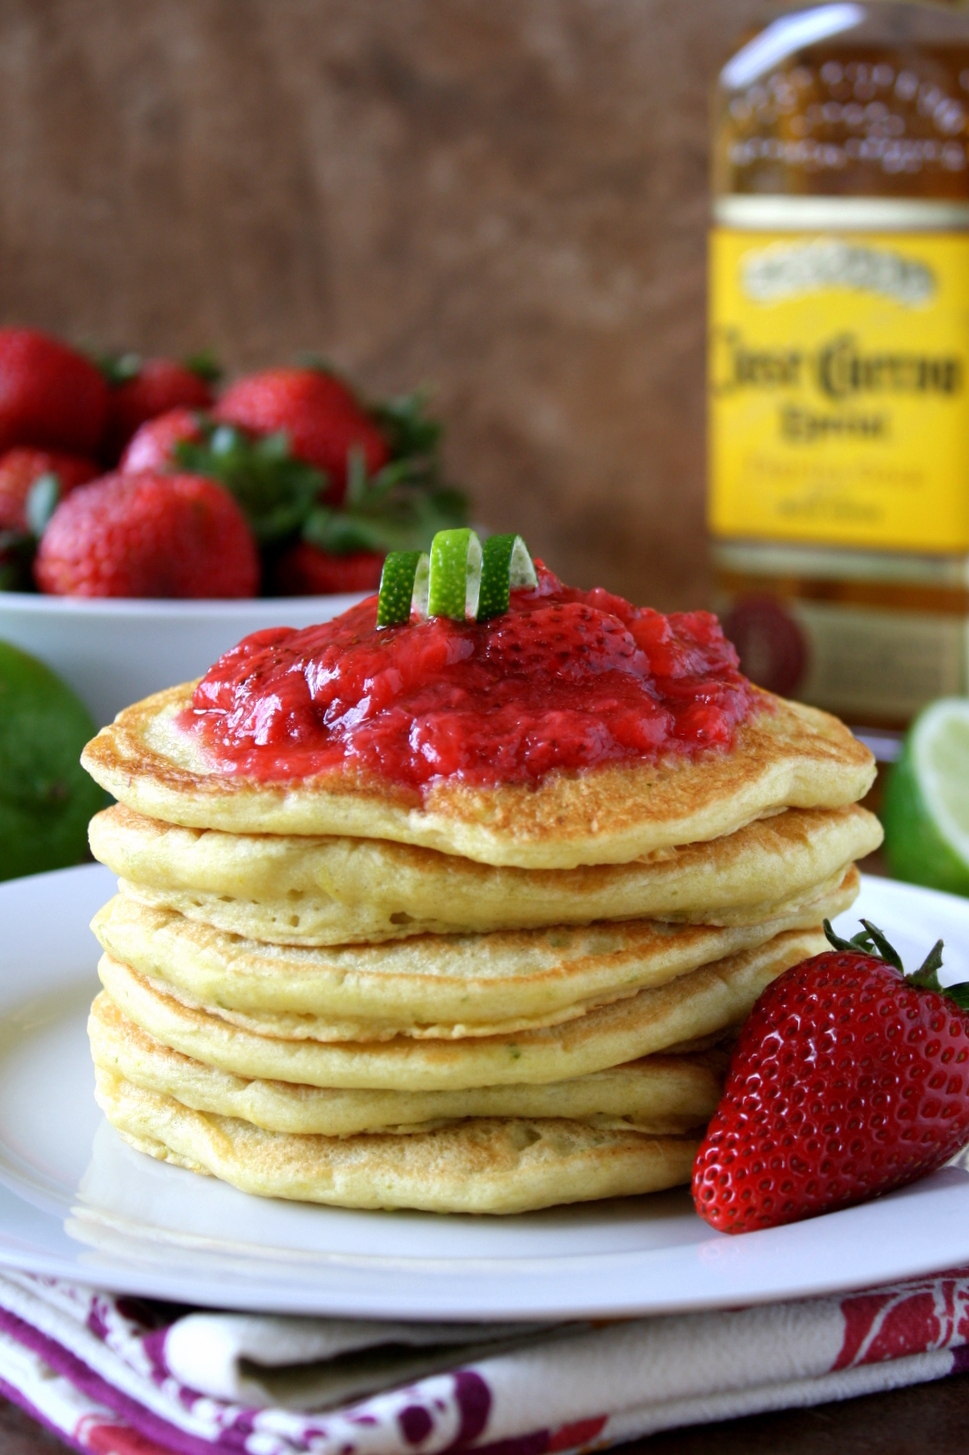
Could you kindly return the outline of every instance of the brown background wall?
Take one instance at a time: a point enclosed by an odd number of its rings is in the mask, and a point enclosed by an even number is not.
[[[375,393],[431,382],[448,429],[450,470],[473,491],[479,520],[521,530],[534,548],[577,585],[599,582],[661,606],[696,604],[704,593],[702,380],[708,88],[742,28],[764,9],[759,0],[0,0],[0,318],[44,326],[101,346],[184,352],[212,344],[233,369],[287,358],[303,348],[325,353]]]

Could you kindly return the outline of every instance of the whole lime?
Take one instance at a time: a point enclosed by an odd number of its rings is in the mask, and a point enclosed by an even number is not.
[[[96,731],[92,718],[75,694],[44,664],[6,643],[0,641],[0,880],[76,864],[85,857],[87,823],[106,801],[104,793],[82,769],[78,760],[83,747]]]

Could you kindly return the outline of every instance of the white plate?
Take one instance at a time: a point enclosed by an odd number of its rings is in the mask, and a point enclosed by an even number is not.
[[[789,1227],[732,1238],[714,1233],[695,1214],[686,1191],[502,1219],[346,1211],[251,1198],[223,1184],[158,1163],[129,1149],[103,1121],[94,1104],[84,1017],[96,987],[96,947],[87,921],[115,888],[109,872],[94,865],[0,885],[0,1263],[135,1293],[215,1306],[380,1317],[487,1319],[617,1316],[742,1304],[856,1288],[969,1262],[969,1174],[954,1167],[874,1203]],[[969,973],[969,901],[870,878],[844,929],[863,913],[881,925],[913,966],[940,933],[946,940],[947,979]]]
[[[232,600],[191,600],[83,599],[0,591],[0,638],[39,658],[61,676],[81,697],[99,726],[111,721],[120,709],[156,691],[200,676],[226,651],[247,635],[279,624],[300,628],[330,619],[364,598],[361,594]]]

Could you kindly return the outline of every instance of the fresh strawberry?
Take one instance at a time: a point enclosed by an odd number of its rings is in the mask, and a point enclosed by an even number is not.
[[[332,555],[306,542],[299,542],[284,553],[275,564],[273,579],[273,593],[283,596],[297,596],[319,594],[339,594],[375,591],[379,587],[384,558],[383,554],[365,551],[344,555]]]
[[[374,475],[389,461],[390,453],[386,439],[372,418],[362,409],[348,387],[331,374],[313,368],[276,368],[238,380],[225,391],[215,410],[216,418],[257,434],[285,432],[293,456],[325,472],[329,480],[328,503],[342,502],[346,489],[349,460],[354,451],[362,456],[367,476]]]
[[[57,509],[43,535],[34,566],[36,584],[45,593],[93,597],[247,597],[255,595],[260,575],[256,546],[242,512],[229,494],[213,481],[190,475],[144,473],[106,476],[76,490]]]
[[[126,447],[118,466],[120,473],[156,472],[174,468],[175,463],[175,446],[182,442],[199,444],[203,438],[200,415],[191,409],[177,408],[148,421],[140,426]]]
[[[864,931],[849,942],[836,937],[827,921],[824,928],[834,948],[787,970],[764,991],[739,1034],[722,1099],[695,1160],[692,1189],[697,1211],[717,1229],[732,1233],[776,1226],[863,1201],[937,1170],[969,1140],[969,985],[940,987],[941,940],[917,972],[906,976],[898,956],[875,925],[863,920]]]
[[[0,530],[25,531],[29,526],[25,507],[32,487],[44,476],[51,476],[56,483],[57,498],[63,499],[76,487],[96,477],[101,472],[96,463],[83,457],[25,447],[8,450],[0,459]]]
[[[208,379],[188,365],[166,358],[142,360],[133,354],[111,362],[113,386],[110,391],[107,418],[101,452],[104,458],[111,463],[116,462],[131,438],[144,423],[175,410],[206,410],[212,405],[214,396]]]
[[[8,328],[0,330],[0,452],[21,444],[61,450],[84,455],[95,455],[102,433],[108,406],[108,386],[97,368],[81,355],[43,332],[25,329]]]

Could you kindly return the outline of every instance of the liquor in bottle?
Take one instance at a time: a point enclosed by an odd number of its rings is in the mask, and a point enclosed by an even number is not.
[[[902,727],[923,704],[939,696],[969,692],[969,14],[951,6],[869,0],[818,5],[779,15],[739,48],[721,72],[715,103],[713,225],[710,250],[709,501],[717,607],[754,681],[837,712],[858,726]]]

